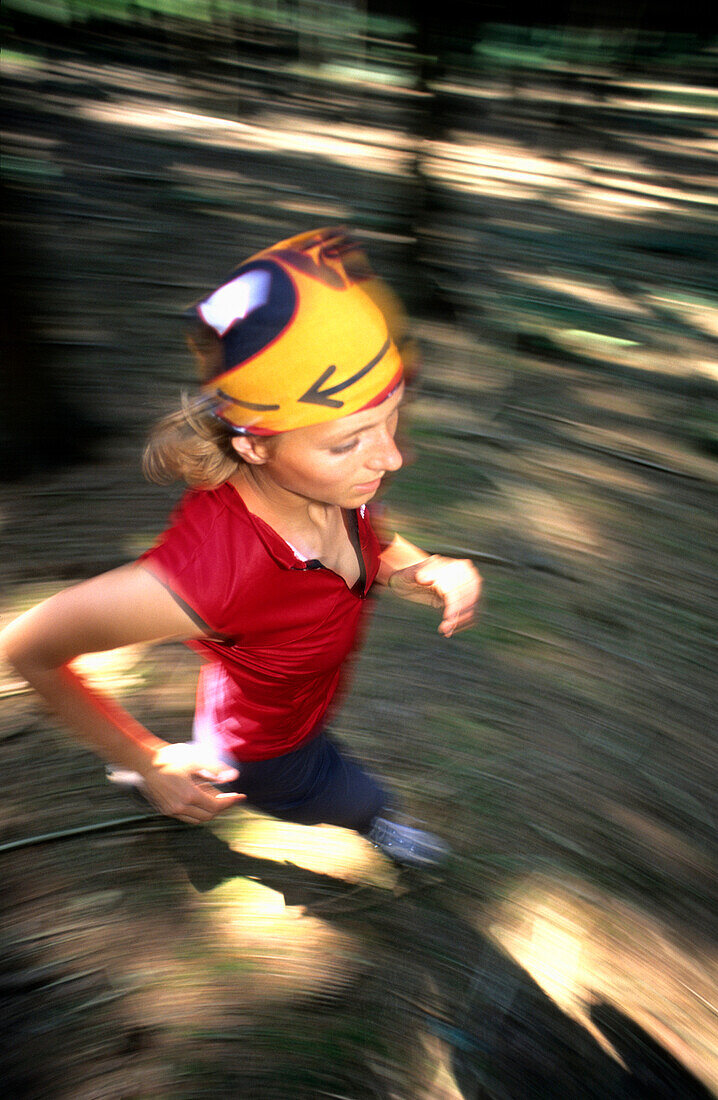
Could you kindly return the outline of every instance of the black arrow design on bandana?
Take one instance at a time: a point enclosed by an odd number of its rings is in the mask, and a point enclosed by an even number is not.
[[[275,411],[280,409],[280,405],[276,404],[261,404],[242,401],[226,393],[218,388],[217,393],[221,398],[234,404],[255,411]]]
[[[344,405],[344,401],[334,399],[333,395],[347,388],[359,380],[377,365],[389,349],[390,342],[388,338],[378,354],[356,373],[347,380],[332,387],[321,389],[322,385],[331,377],[336,370],[336,365],[329,366],[302,396],[298,398],[298,402],[314,404],[331,408],[339,408]]]

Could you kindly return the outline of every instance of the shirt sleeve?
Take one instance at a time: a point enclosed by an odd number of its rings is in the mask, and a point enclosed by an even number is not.
[[[242,554],[238,552],[236,533],[232,527],[231,518],[211,491],[197,491],[187,494],[174,514],[171,523],[154,546],[140,557],[139,564],[153,574],[170,592],[191,618],[210,634],[226,635],[236,630],[237,608],[245,578]]]

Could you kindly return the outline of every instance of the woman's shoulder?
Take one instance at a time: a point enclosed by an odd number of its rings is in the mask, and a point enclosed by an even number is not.
[[[168,525],[153,545],[139,559],[139,563],[156,577],[200,618],[201,622],[220,634],[232,634],[228,624],[227,609],[233,607],[255,570],[259,549],[241,502],[239,508],[234,498],[238,495],[229,484],[223,484],[217,488],[202,490],[194,489],[186,492],[175,509]]]
[[[187,490],[173,511],[171,518],[172,524],[180,524],[197,523],[203,525],[211,524],[218,520],[223,520],[232,524],[248,525],[248,513],[243,501],[229,481],[209,489],[193,488]]]
[[[190,489],[182,497],[171,513],[169,520],[154,547],[154,551],[171,546],[181,548],[186,555],[198,552],[204,547],[215,547],[224,542],[230,542],[235,545],[240,541],[251,538],[252,530],[247,511],[241,499],[228,481],[215,488],[209,489]]]

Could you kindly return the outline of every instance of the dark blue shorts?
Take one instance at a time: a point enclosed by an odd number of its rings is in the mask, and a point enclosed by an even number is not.
[[[281,819],[307,825],[328,824],[349,828],[362,833],[369,831],[372,820],[388,806],[389,799],[379,782],[343,752],[325,731],[294,751],[268,760],[234,763],[241,775],[232,783],[223,785],[221,789],[245,794],[248,805]]]

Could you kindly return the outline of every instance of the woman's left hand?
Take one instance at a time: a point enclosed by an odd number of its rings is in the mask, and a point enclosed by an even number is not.
[[[467,559],[456,559],[433,555],[424,560],[393,572],[389,579],[388,587],[402,598],[443,609],[443,617],[438,629],[440,633],[447,637],[472,625],[482,586],[482,579],[472,562]]]

